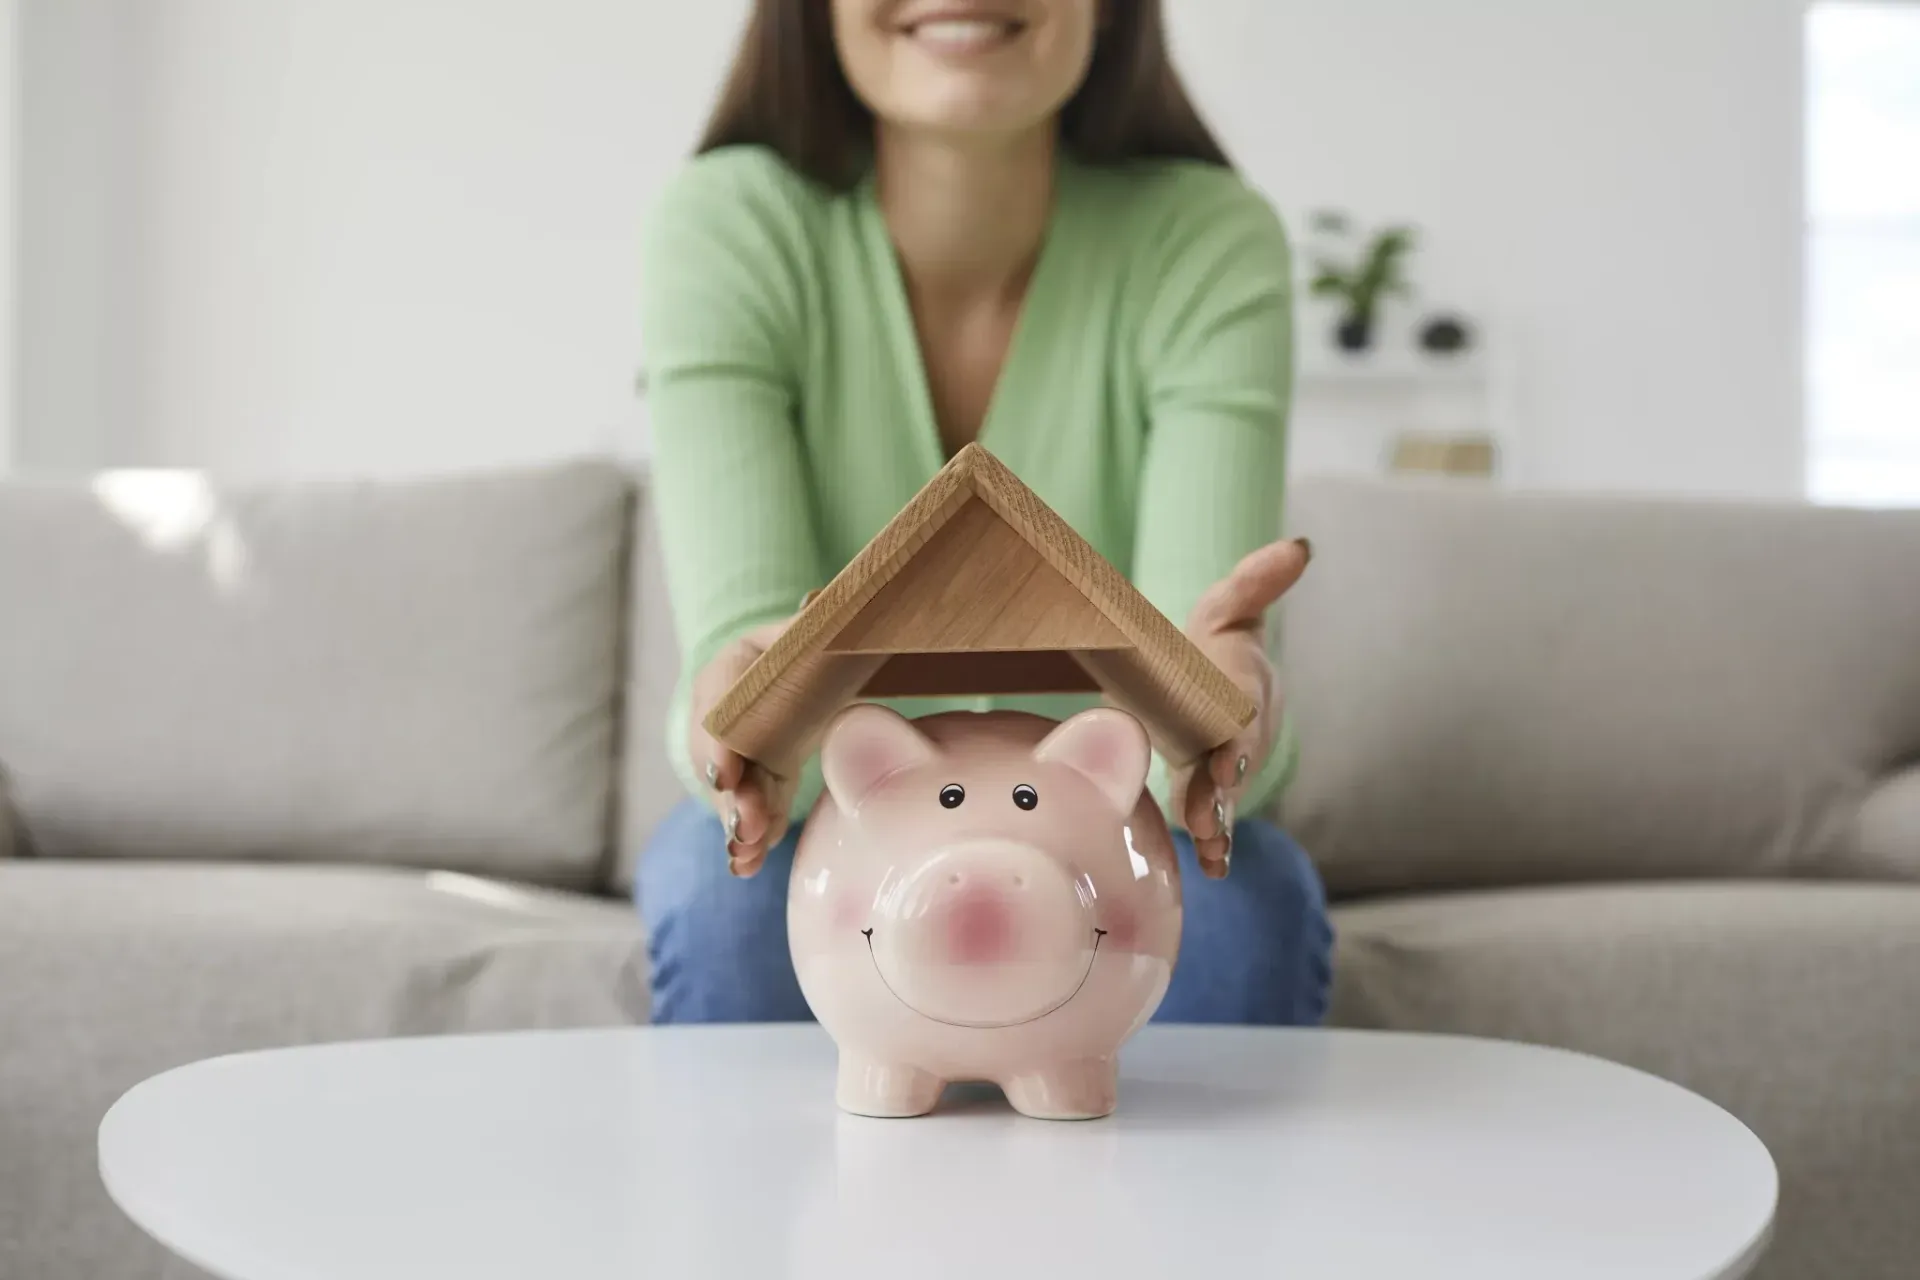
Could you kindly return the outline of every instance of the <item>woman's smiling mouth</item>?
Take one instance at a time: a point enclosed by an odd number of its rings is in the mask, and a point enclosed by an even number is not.
[[[999,15],[968,13],[941,13],[914,19],[900,26],[897,33],[933,52],[948,55],[963,55],[990,52],[1011,45],[1026,31],[1026,23],[1018,19]]]

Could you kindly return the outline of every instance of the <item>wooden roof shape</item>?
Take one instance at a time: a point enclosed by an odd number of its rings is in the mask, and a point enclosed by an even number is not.
[[[811,596],[783,634],[724,694],[703,723],[716,740],[779,776],[794,776],[828,720],[849,702],[874,698],[1100,692],[1143,722],[1162,757],[1179,766],[1236,737],[1258,711],[1252,701],[1112,565],[985,448],[965,446],[829,584]]]

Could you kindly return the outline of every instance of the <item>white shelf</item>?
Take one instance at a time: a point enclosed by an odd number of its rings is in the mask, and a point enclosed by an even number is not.
[[[1452,354],[1431,354],[1420,349],[1411,334],[1394,325],[1383,330],[1381,347],[1351,354],[1316,336],[1325,326],[1311,326],[1296,352],[1291,466],[1296,474],[1394,475],[1391,460],[1405,448],[1415,452],[1483,442],[1493,448],[1495,459],[1494,483],[1513,484],[1524,474],[1527,460],[1518,429],[1511,352],[1499,341],[1490,341],[1489,326],[1481,322],[1472,349]],[[1399,474],[1442,474],[1422,469]]]
[[[1465,353],[1455,356],[1429,356],[1409,352],[1348,354],[1322,348],[1301,352],[1295,378],[1303,388],[1326,387],[1375,388],[1405,391],[1426,387],[1441,388],[1484,389],[1490,377],[1486,361],[1477,353]]]

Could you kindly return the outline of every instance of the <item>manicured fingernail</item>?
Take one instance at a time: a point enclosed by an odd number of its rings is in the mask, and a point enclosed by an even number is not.
[[[728,839],[730,843],[737,843],[739,839],[740,813],[737,807],[733,807],[730,811],[727,826]]]
[[[1213,805],[1213,813],[1216,823],[1216,834],[1225,834],[1228,830],[1227,813],[1226,806],[1223,800],[1217,797]]]
[[[1303,536],[1294,539],[1294,542],[1301,548],[1307,559],[1310,563],[1312,557],[1313,551],[1312,543],[1310,539]]]
[[[705,766],[705,780],[710,789],[716,788],[719,774],[717,763],[710,761]]]
[[[729,874],[734,878],[745,878],[745,861],[740,858],[729,856]]]
[[[1236,759],[1235,772],[1236,783],[1244,780],[1249,766],[1249,758],[1243,754]]]

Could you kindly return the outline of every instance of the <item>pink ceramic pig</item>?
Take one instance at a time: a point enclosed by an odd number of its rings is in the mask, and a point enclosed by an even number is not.
[[[1180,881],[1167,823],[1145,786],[1151,748],[1139,722],[1117,709],[1090,710],[1061,723],[1017,712],[951,713],[911,721],[881,706],[860,703],[834,718],[821,746],[826,791],[804,827],[790,886],[790,946],[804,996],[839,1048],[838,1103],[851,1113],[909,1117],[932,1111],[949,1081],[992,1081],[1025,1115],[1058,1119],[1103,1117],[1116,1107],[1117,1050],[1149,1018],[1167,990],[1181,932]]]

